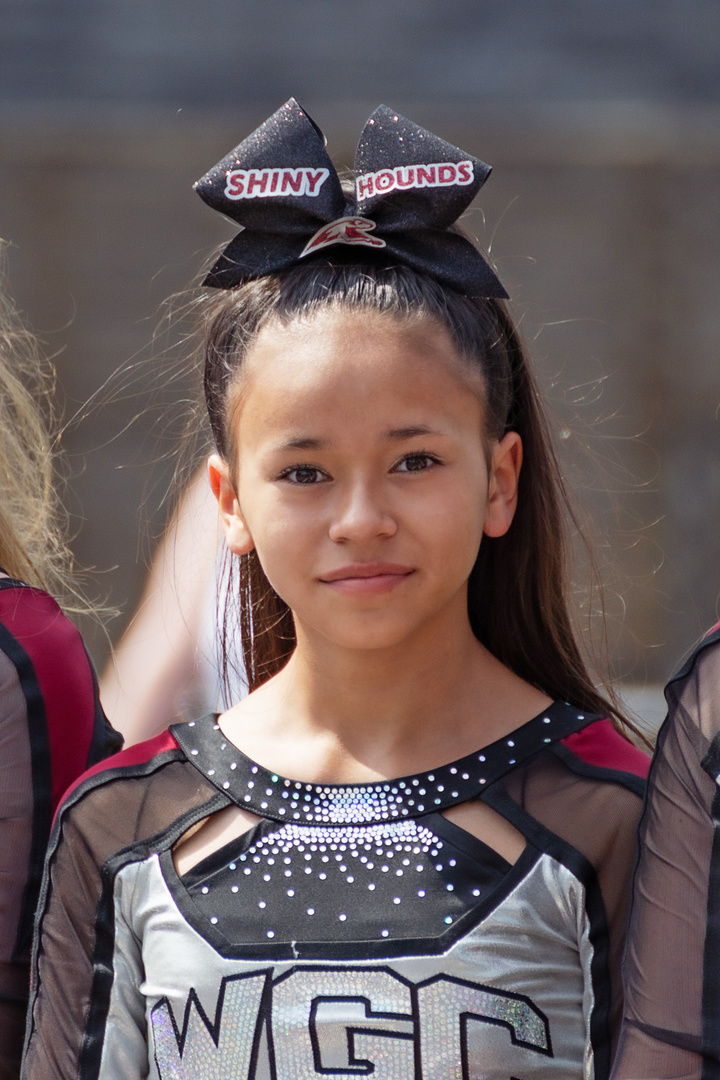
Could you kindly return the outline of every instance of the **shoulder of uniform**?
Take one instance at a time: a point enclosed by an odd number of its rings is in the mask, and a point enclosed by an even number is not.
[[[174,737],[168,730],[155,737],[134,745],[111,756],[98,763],[83,773],[68,790],[58,811],[58,815],[94,790],[116,780],[135,777],[148,776],[171,761],[186,758]]]
[[[10,635],[24,648],[33,661],[40,651],[51,652],[57,648],[70,649],[84,652],[80,632],[62,610],[55,599],[45,591],[14,580],[5,578],[0,580],[0,622],[5,636]]]
[[[635,746],[617,730],[610,718],[603,718],[592,722],[585,728],[566,737],[557,744],[557,752],[569,766],[581,774],[622,783],[642,794],[651,759],[649,754]]]

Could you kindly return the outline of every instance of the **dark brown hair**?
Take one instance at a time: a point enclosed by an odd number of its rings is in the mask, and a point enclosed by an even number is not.
[[[537,385],[521,341],[504,301],[466,298],[405,266],[371,261],[358,265],[333,258],[256,280],[213,298],[208,315],[204,382],[207,407],[217,450],[232,467],[234,455],[229,419],[230,391],[246,352],[265,323],[272,318],[285,323],[331,305],[384,313],[400,318],[422,315],[447,330],[460,357],[480,370],[484,389],[487,437],[498,438],[511,429],[521,435],[524,451],[516,515],[507,534],[496,538],[484,537],[468,585],[469,620],[477,638],[516,674],[554,698],[564,699],[582,708],[614,717],[621,728],[627,725],[611,692],[605,697],[595,688],[580,648],[568,607],[568,525],[577,526],[555,455]],[[283,667],[295,646],[293,614],[268,582],[255,551],[239,560],[240,629],[249,686],[254,689]]]

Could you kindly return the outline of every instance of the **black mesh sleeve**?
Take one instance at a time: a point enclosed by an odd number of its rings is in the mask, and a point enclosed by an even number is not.
[[[87,781],[69,799],[54,832],[38,910],[23,1080],[88,1080],[97,1075],[105,1029],[106,1007],[113,978],[114,911],[112,904],[112,867],[118,852],[133,852],[139,857],[162,846],[164,834],[171,838],[173,826],[217,799],[217,793],[175,749],[158,756],[132,770],[112,769]]]
[[[620,1045],[613,1080],[699,1080],[720,1075],[720,836],[716,824],[720,807],[716,778],[720,763],[715,754],[720,732],[720,634],[707,639],[666,690],[669,711],[658,740],[640,832],[640,849],[625,963],[625,1011]]]
[[[642,806],[642,795],[616,780],[607,770],[595,770],[599,775],[580,775],[566,762],[549,753],[539,757],[525,770],[514,773],[507,783],[508,793],[540,823],[585,858],[593,871],[593,881],[587,885],[595,897],[588,896],[588,903],[593,906],[593,916],[602,923],[602,931],[607,943],[607,952],[595,988],[596,998],[605,997],[603,1009],[606,1013],[611,1054],[618,1042],[622,1016],[622,993],[621,964],[630,902],[632,876],[637,854],[637,827]]]

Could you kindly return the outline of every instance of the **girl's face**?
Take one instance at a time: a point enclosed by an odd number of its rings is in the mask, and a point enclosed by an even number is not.
[[[522,450],[518,435],[510,432],[500,442],[485,438],[482,395],[447,334],[428,319],[401,320],[393,316],[355,310],[327,309],[307,319],[268,324],[257,337],[246,358],[232,416],[232,436],[238,459],[231,466],[215,455],[210,462],[210,481],[218,498],[229,547],[239,555],[255,548],[269,581],[294,613],[298,632],[353,649],[389,648],[449,618],[467,621],[467,581],[484,534],[501,536],[513,520]]]

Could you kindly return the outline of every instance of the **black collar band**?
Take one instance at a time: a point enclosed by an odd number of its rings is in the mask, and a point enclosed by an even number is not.
[[[601,718],[557,700],[546,710],[507,736],[456,761],[416,775],[361,784],[316,784],[285,778],[252,761],[231,743],[219,728],[216,715],[209,715],[200,720],[173,726],[170,730],[190,761],[210,782],[239,806],[264,818],[296,824],[349,825],[380,824],[429,814],[477,798],[484,790],[518,765],[562,739]]]

